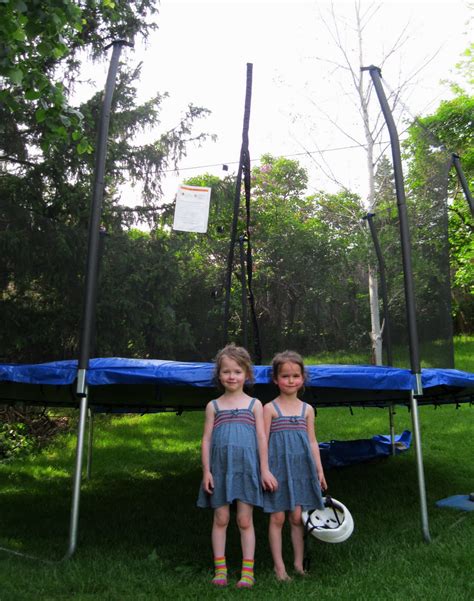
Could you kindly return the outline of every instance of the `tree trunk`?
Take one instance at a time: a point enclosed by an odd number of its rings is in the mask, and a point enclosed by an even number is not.
[[[364,72],[360,70],[358,85],[358,90],[366,144],[366,152],[368,183],[368,212],[373,212],[376,203],[375,194],[374,140],[370,127],[369,111],[368,104],[368,96],[364,91]],[[369,262],[368,267],[369,295],[371,326],[370,336],[372,347],[372,356],[376,365],[382,365],[382,335],[380,321],[380,315],[378,297],[378,283],[377,272]],[[363,53],[362,25],[361,27],[359,10],[357,8],[356,12],[359,49],[359,64],[361,68],[364,64]]]
[[[380,322],[378,288],[378,283],[375,270],[369,265],[368,269],[369,283],[369,296],[370,304],[371,326],[371,330],[370,335],[372,347],[372,354],[373,362],[377,365],[381,365],[383,361],[382,350],[382,334]]]

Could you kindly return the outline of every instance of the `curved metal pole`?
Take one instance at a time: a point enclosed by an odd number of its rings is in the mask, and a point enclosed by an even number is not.
[[[71,558],[76,549],[77,543],[77,538],[80,500],[80,492],[82,476],[82,469],[85,429],[86,429],[87,408],[88,400],[86,387],[86,395],[80,399],[80,414],[79,419],[76,452],[75,469],[73,483],[73,493],[70,518],[70,527],[69,544],[68,549],[63,559],[65,560]]]
[[[131,44],[123,40],[117,40],[112,43],[113,50],[106,83],[100,118],[95,161],[94,184],[89,225],[88,240],[88,249],[83,312],[76,393],[80,400],[80,415],[78,429],[75,470],[74,476],[69,539],[69,547],[64,559],[68,559],[74,554],[76,547],[81,485],[84,435],[86,424],[88,399],[86,377],[91,349],[94,323],[99,263],[100,225],[102,210],[107,143],[112,102],[121,51],[123,46]]]
[[[414,388],[411,392],[410,400],[411,404],[418,477],[422,530],[425,541],[431,542],[429,530],[423,462],[421,447],[421,439],[418,421],[418,404],[415,396],[422,396],[421,367],[420,363],[414,294],[413,278],[411,262],[411,249],[409,229],[399,140],[394,120],[381,83],[381,69],[373,65],[360,70],[369,70],[390,135],[400,228],[405,291],[405,299],[407,314],[411,370],[414,376]]]
[[[412,424],[414,435],[416,459],[419,493],[422,530],[423,536],[426,542],[431,542],[429,527],[426,493],[426,488],[423,465],[423,457],[421,445],[421,437],[419,425],[418,404],[413,391],[410,391],[410,403],[412,420]]]
[[[129,42],[122,40],[116,40],[111,44],[113,50],[108,72],[100,118],[96,152],[94,185],[88,236],[88,250],[83,313],[80,347],[80,355],[78,367],[76,393],[79,398],[80,418],[79,416],[78,432],[70,523],[69,547],[61,561],[69,559],[75,552],[77,541],[77,528],[78,524],[84,436],[86,424],[88,397],[86,379],[86,372],[88,368],[95,310],[99,256],[100,238],[100,227],[104,182],[106,150],[112,100],[121,49],[124,45],[133,46]],[[49,563],[55,562],[19,552],[0,546],[0,550],[17,556]]]
[[[405,301],[407,313],[411,370],[416,377],[421,374],[414,293],[413,277],[411,261],[411,245],[403,175],[399,140],[394,120],[382,86],[380,68],[373,66],[362,69],[369,70],[386,122],[390,137],[394,172],[398,211],[400,224],[400,232],[405,293]],[[422,395],[421,376],[416,378],[416,395]]]
[[[474,217],[474,201],[471,193],[469,188],[467,180],[461,166],[460,159],[459,155],[452,153],[452,163],[454,166],[460,183],[463,189],[464,194],[467,201],[470,207],[471,213]]]
[[[112,101],[119,61],[122,48],[127,42],[119,40],[112,43],[113,49],[104,94],[100,118],[95,159],[93,193],[89,223],[87,264],[86,273],[83,311],[79,357],[77,395],[80,397],[85,395],[85,384],[84,371],[88,369],[95,312],[99,263],[100,225],[102,214],[102,205],[104,190],[104,183],[107,143]]]

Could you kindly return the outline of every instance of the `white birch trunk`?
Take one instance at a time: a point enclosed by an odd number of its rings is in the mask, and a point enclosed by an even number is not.
[[[375,209],[375,177],[374,154],[374,142],[370,127],[368,103],[368,99],[364,89],[364,72],[360,71],[358,86],[359,99],[360,103],[366,143],[366,152],[368,183],[368,211],[371,212]],[[371,326],[370,336],[372,347],[372,356],[376,365],[382,365],[382,337],[378,296],[378,281],[376,269],[369,262],[368,267],[369,295]],[[360,67],[364,66],[363,53],[363,48],[362,29],[359,10],[356,8],[357,27],[359,47],[359,61]]]
[[[378,287],[376,273],[369,264],[368,270],[369,282],[369,294],[371,323],[371,331],[370,335],[372,346],[373,359],[376,365],[381,365],[383,360],[382,351],[382,332],[380,322]]]
[[[359,145],[366,152],[367,170],[369,191],[365,208],[370,212],[374,212],[376,202],[375,193],[375,166],[374,153],[376,152],[375,141],[380,139],[382,128],[378,118],[370,120],[369,109],[370,99],[373,88],[369,85],[364,85],[364,77],[370,77],[366,71],[361,71],[361,67],[367,67],[363,54],[363,36],[369,22],[378,10],[379,6],[375,3],[367,7],[362,7],[361,2],[357,0],[354,4],[355,12],[355,26],[350,25],[350,35],[354,32],[357,37],[356,48],[358,52],[358,69],[355,61],[351,62],[352,47],[348,45],[346,33],[340,31],[340,25],[347,24],[347,14],[340,18],[336,13],[333,1],[329,9],[330,17],[329,23],[321,14],[322,20],[329,32],[333,41],[340,53],[342,60],[338,62],[331,59],[328,63],[348,72],[352,84],[357,92],[358,99],[357,108],[364,130],[364,142],[342,130],[351,141]],[[367,257],[367,262],[371,327],[370,337],[372,345],[372,356],[376,364],[382,364],[382,332],[380,310],[378,299],[378,272],[377,265]],[[393,45],[385,52],[381,61],[382,65],[390,56],[394,55],[407,39],[404,29]],[[337,128],[341,130],[336,120],[332,120],[330,115],[324,115]],[[394,107],[400,92],[400,88],[393,97]],[[335,177],[334,181],[340,185]]]

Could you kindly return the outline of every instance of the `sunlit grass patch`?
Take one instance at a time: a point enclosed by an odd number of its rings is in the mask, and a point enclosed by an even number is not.
[[[332,364],[359,365],[370,365],[372,362],[370,350],[366,349],[350,351],[321,352],[317,354],[305,356],[305,364],[310,365]],[[474,336],[457,336],[453,338],[455,354],[455,367],[460,370],[467,371],[474,371]],[[444,353],[444,341],[436,341],[424,344],[420,348],[420,357],[422,367],[442,366]],[[408,354],[408,347],[397,347],[395,346],[393,350],[393,365],[401,367],[409,367]]]
[[[474,336],[469,336],[458,336],[454,338],[455,354],[455,365],[456,369],[470,372],[474,372]]]

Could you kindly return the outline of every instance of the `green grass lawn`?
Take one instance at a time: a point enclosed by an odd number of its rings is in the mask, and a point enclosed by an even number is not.
[[[455,358],[455,365],[456,369],[462,370],[470,372],[474,372],[474,336],[459,336],[454,338]]]
[[[306,357],[306,362],[311,365],[326,364],[345,364],[354,365],[371,363],[370,349],[366,348],[361,351],[356,350],[350,351],[322,352],[316,355]],[[446,358],[451,352],[451,348],[444,340],[422,344],[419,349],[421,368],[440,367],[446,367]],[[459,336],[454,338],[455,364],[456,369],[467,371],[473,371],[474,341],[474,336]],[[409,347],[394,346],[392,351],[393,357],[393,365],[402,368],[410,368]]]
[[[375,600],[386,598],[398,601],[425,600],[474,600],[474,513],[436,507],[435,501],[450,495],[474,492],[474,409],[466,404],[457,409],[453,406],[419,408],[432,544],[422,541],[414,448],[396,457],[327,472],[330,493],[348,505],[356,522],[353,536],[343,544],[331,545],[311,540],[312,566],[309,576],[282,585],[274,580],[266,536],[267,518],[258,510],[254,513],[257,534],[256,585],[252,591],[240,591],[231,586],[225,590],[214,590],[210,585],[212,557],[210,545],[211,512],[194,508],[201,475],[199,450],[203,413],[113,417],[101,416],[96,422],[92,480],[84,483],[81,501],[78,549],[72,560],[59,562],[67,549],[75,434],[64,434],[40,453],[0,465],[0,544],[53,561],[49,563],[21,558],[0,551],[0,601],[100,601],[135,601],[159,599],[230,599],[246,597],[257,599]],[[357,439],[388,432],[388,411],[380,409],[361,409],[331,408],[319,410],[317,429],[319,441]],[[241,559],[237,530],[234,521],[229,528],[227,553],[232,585],[236,582]],[[473,338],[460,341],[463,369],[473,372]],[[396,410],[396,431],[411,429],[411,419],[406,407]],[[291,566],[288,532],[285,549]]]

